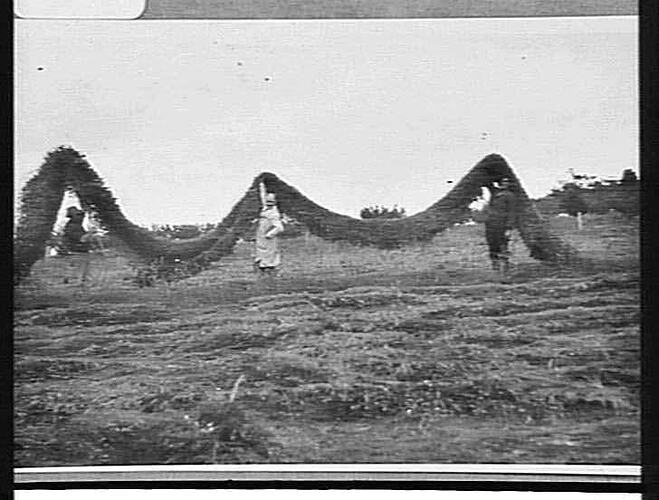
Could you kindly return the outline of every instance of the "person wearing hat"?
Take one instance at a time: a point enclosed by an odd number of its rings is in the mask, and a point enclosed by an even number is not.
[[[512,189],[512,184],[510,178],[504,177],[500,182],[498,188],[492,189],[491,198],[487,210],[487,216],[485,223],[486,240],[489,248],[489,256],[494,270],[508,272],[510,264],[510,255],[508,247],[513,228],[517,226],[517,198]]]
[[[266,193],[262,184],[260,190],[262,205],[262,209],[259,216],[256,234],[256,242],[255,265],[261,272],[268,273],[274,272],[281,263],[281,257],[276,236],[284,230],[282,219],[276,204],[276,197],[274,193]]]
[[[68,220],[63,230],[64,253],[74,252],[77,253],[86,253],[89,249],[89,244],[83,239],[86,233],[83,227],[83,221],[85,217],[85,212],[74,206],[69,206],[66,212],[66,216]]]

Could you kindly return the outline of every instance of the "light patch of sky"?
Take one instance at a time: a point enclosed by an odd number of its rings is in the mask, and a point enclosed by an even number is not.
[[[569,169],[613,178],[638,165],[637,18],[600,18],[338,21],[16,21],[15,193],[41,165],[45,152],[65,143],[82,152],[107,183],[128,218],[141,225],[217,222],[227,213],[260,171],[274,172],[316,202],[332,210],[356,217],[363,206],[378,204],[404,206],[410,214],[424,209],[441,197],[485,155],[496,151],[507,159],[532,197],[541,197],[566,176]]]

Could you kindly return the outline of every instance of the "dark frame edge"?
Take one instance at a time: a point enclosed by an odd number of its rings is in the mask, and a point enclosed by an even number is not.
[[[622,483],[618,482],[604,483],[560,482],[471,481],[383,481],[379,480],[367,481],[318,481],[314,480],[304,481],[250,481],[228,480],[226,481],[139,481],[99,482],[46,482],[24,483],[16,485],[16,489],[25,490],[101,489],[284,489],[307,490],[350,490],[354,489],[365,490],[412,490],[497,491],[569,492],[600,493],[644,493],[644,487],[639,483]]]
[[[14,58],[12,2],[2,2],[3,9],[0,24],[0,53],[2,57],[2,67],[0,81],[2,91],[0,99],[0,148],[2,160],[0,171],[0,185],[2,205],[0,212],[0,223],[6,236],[0,243],[0,282],[4,284],[0,292],[1,315],[6,326],[0,333],[0,413],[2,420],[0,427],[0,469],[3,473],[0,477],[0,498],[13,498],[12,481],[13,449],[14,443],[13,420],[13,331],[11,325],[13,298],[13,186],[13,146],[14,142],[13,129],[14,120],[13,107],[13,74]]]
[[[659,195],[659,140],[656,135],[659,128],[659,118],[657,82],[659,78],[659,67],[656,48],[659,44],[658,36],[659,26],[659,4],[652,0],[640,0],[639,5],[639,71],[641,187],[641,241],[642,283],[641,388],[641,424],[643,498],[647,500],[659,498],[659,406],[657,402],[656,391],[659,378],[657,356],[659,352],[655,332],[659,316],[657,312],[659,306],[653,284],[659,281],[659,268],[656,257],[659,253],[659,213],[657,202]]]

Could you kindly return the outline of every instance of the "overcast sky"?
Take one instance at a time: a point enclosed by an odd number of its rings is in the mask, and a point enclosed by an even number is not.
[[[600,18],[343,21],[16,21],[16,115],[15,175],[17,192],[41,164],[45,153],[60,145],[70,145],[82,152],[110,188],[127,217],[138,224],[217,222],[227,213],[260,171],[272,171],[326,208],[354,216],[367,204],[402,205],[410,214],[424,209],[450,190],[449,180],[457,181],[485,155],[496,151],[507,159],[532,197],[541,197],[566,176],[568,169],[615,178],[627,167],[638,171],[637,18]]]

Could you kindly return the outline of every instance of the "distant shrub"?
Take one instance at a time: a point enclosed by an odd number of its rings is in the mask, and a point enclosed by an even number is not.
[[[635,172],[631,169],[625,169],[623,172],[622,177],[620,181],[620,184],[625,185],[635,184],[639,182],[639,180]]]
[[[360,217],[363,219],[374,219],[378,218],[383,219],[398,219],[402,218],[406,216],[406,212],[404,208],[399,208],[395,205],[390,209],[386,207],[378,205],[363,208],[360,212]]]
[[[172,239],[190,239],[198,237],[210,232],[216,228],[215,224],[208,223],[204,224],[166,225],[155,225],[151,227],[151,232],[157,236]]]
[[[564,212],[574,215],[578,212],[596,214],[603,214],[613,210],[617,211],[627,216],[637,215],[640,211],[640,181],[633,169],[625,169],[619,180],[605,180],[594,176],[573,174],[573,180],[565,183],[559,188],[555,189],[548,195],[535,202],[541,212],[547,214],[556,214]]]

